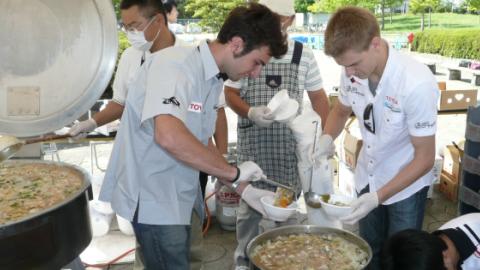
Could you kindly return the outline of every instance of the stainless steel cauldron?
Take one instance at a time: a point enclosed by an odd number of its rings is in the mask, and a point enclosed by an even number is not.
[[[19,160],[17,161],[5,161],[5,163],[43,163],[64,166],[75,170],[82,175],[83,183],[81,188],[64,201],[51,207],[13,222],[0,225],[0,269],[13,269],[46,270],[59,269],[77,257],[90,243],[92,236],[88,206],[88,190],[90,186],[89,174],[83,168],[59,162],[28,160]]]
[[[303,233],[310,234],[315,234],[334,233],[357,245],[368,253],[368,261],[366,265],[370,262],[373,253],[370,247],[367,242],[358,236],[352,233],[345,230],[334,228],[322,227],[314,225],[293,225],[291,226],[286,226],[267,231],[259,235],[250,241],[247,247],[247,254],[253,264],[258,267],[252,259],[254,249],[268,240],[272,240],[278,236]]]

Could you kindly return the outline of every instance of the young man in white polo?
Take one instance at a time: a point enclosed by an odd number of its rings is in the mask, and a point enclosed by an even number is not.
[[[373,258],[368,269],[380,269],[379,260],[379,252],[388,236],[398,231],[410,228],[421,229],[427,192],[434,178],[431,171],[434,163],[438,91],[435,78],[426,66],[395,50],[381,37],[377,20],[374,15],[367,10],[356,7],[340,8],[330,19],[325,34],[325,53],[334,58],[337,63],[343,67],[340,84],[340,93],[338,101],[330,113],[322,136],[319,140],[316,158],[327,155],[333,140],[339,135],[353,112],[359,121],[363,144],[355,171],[355,183],[359,198],[352,203],[353,212],[340,220],[352,224],[358,222],[360,235],[369,243],[373,250]]]

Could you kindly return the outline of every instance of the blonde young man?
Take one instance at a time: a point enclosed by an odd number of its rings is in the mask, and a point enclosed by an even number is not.
[[[369,269],[379,269],[379,252],[384,242],[389,235],[401,230],[411,228],[421,229],[427,192],[434,178],[431,171],[435,154],[435,138],[437,115],[436,107],[438,96],[436,81],[427,67],[390,47],[388,43],[380,37],[380,30],[375,16],[365,9],[354,7],[340,8],[330,19],[325,34],[325,52],[344,68],[341,77],[339,101],[331,111],[324,129],[324,134],[320,137],[315,158],[331,154],[329,150],[333,140],[340,134],[352,111],[359,120],[363,144],[355,171],[355,181],[358,198],[352,203],[353,210],[351,214],[343,218],[344,222],[352,224],[358,222],[360,234],[371,246],[374,254]]]
[[[237,144],[238,162],[252,160],[259,164],[265,172],[271,179],[295,188],[300,191],[300,184],[297,163],[297,158],[295,154],[296,142],[293,134],[286,124],[274,122],[271,112],[266,106],[269,100],[278,92],[283,89],[287,89],[290,97],[295,99],[302,105],[305,90],[308,95],[314,111],[318,113],[324,123],[328,114],[328,100],[324,90],[319,69],[312,50],[293,40],[289,40],[287,53],[279,59],[275,59],[265,66],[258,78],[247,78],[237,81],[227,81],[225,85],[225,93],[227,105],[239,115]],[[242,199],[237,214],[236,232],[238,244],[234,255],[234,259],[237,269],[246,268],[249,263],[245,251],[247,243],[259,233],[259,224],[262,220],[263,210],[262,205],[254,206],[245,203]],[[286,34],[287,28],[292,24],[295,18],[294,0],[262,0],[258,2],[264,5],[281,17],[281,31]],[[275,187],[264,183],[254,183],[257,194],[264,194],[268,191],[275,191]]]

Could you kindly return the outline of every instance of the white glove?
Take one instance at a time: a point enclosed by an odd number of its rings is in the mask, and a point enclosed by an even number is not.
[[[313,162],[318,163],[321,159],[325,158],[329,158],[333,156],[335,152],[335,146],[333,142],[333,140],[331,136],[327,134],[325,134],[320,136],[319,141],[318,139],[316,147],[316,151],[313,155]]]
[[[271,125],[274,121],[274,115],[272,114],[270,109],[266,106],[262,105],[263,106],[254,107],[250,107],[250,108],[247,115],[250,120],[254,122],[257,126],[262,127],[267,127]]]
[[[344,217],[338,218],[343,222],[352,225],[354,224],[364,217],[379,205],[378,196],[376,192],[371,192],[364,194],[352,202],[351,206],[353,211],[348,215]]]
[[[269,195],[274,196],[275,194],[274,192],[266,190],[256,188],[251,185],[248,185],[243,191],[241,195],[241,197],[250,207],[254,209],[260,213],[265,217],[266,215],[260,200],[263,197]]]
[[[91,118],[90,119],[76,123],[73,126],[68,132],[73,138],[75,140],[81,139],[86,137],[88,132],[90,132],[97,128],[97,124],[95,120]]]
[[[263,171],[255,162],[251,161],[246,161],[237,166],[240,172],[239,176],[237,180],[237,181],[241,182],[246,181],[256,181],[260,179],[263,175]]]

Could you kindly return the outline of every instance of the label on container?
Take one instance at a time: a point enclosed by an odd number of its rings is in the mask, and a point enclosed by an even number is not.
[[[235,217],[237,214],[236,215],[237,207],[223,207],[223,215],[227,217]]]

